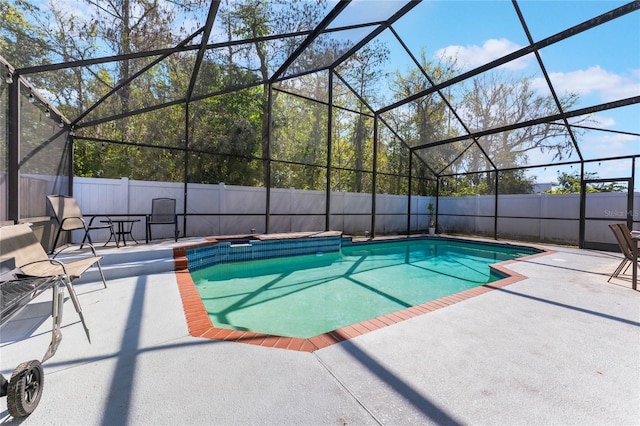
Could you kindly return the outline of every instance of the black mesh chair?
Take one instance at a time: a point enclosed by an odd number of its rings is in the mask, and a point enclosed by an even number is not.
[[[157,198],[152,200],[152,213],[146,216],[146,240],[147,244],[152,238],[151,227],[153,225],[165,225],[174,224],[174,235],[176,243],[179,235],[176,208],[176,200],[172,198]]]

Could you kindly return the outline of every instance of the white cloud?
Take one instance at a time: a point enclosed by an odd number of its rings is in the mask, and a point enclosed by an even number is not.
[[[638,149],[638,143],[640,139],[638,136],[626,134],[617,134],[598,132],[594,132],[585,136],[582,145],[586,147],[589,146],[597,148],[604,154],[603,157],[611,155],[611,152],[621,153],[625,153],[631,150],[631,153],[637,153]]]
[[[588,68],[566,72],[548,72],[557,94],[562,95],[569,93],[577,93],[582,97],[591,95],[599,98],[601,102],[608,102],[640,95],[640,69],[632,69],[625,73],[618,73],[604,69],[599,64]],[[481,46],[475,45],[452,45],[439,49],[434,53],[434,57],[442,61],[454,62],[464,71],[478,67],[522,48],[523,47],[505,38],[486,40]],[[513,71],[526,69],[535,57],[530,54],[501,66],[501,68]],[[550,94],[547,84],[542,77],[532,79],[532,87],[542,95]]]
[[[568,121],[571,124],[581,124],[586,125],[592,127],[604,129],[611,129],[616,127],[617,122],[614,118],[605,116],[598,114],[593,114],[589,116],[588,123],[583,123],[584,117],[582,116],[569,118]]]
[[[437,50],[434,54],[434,58],[445,60],[454,61],[464,70],[472,69],[485,64],[520,49],[523,47],[504,38],[499,39],[490,39],[484,42],[483,46],[473,45],[462,46],[458,45],[453,45]],[[503,65],[502,68],[513,70],[520,70],[527,67],[533,56],[530,54]]]
[[[608,71],[598,66],[594,66],[583,70],[579,70],[568,72],[550,72],[549,76],[554,88],[559,95],[570,93],[576,93],[581,96],[592,95],[598,96],[603,102],[607,102],[634,96],[640,95],[640,70],[632,70],[628,76],[623,75]],[[536,78],[533,85],[543,92],[547,92],[546,83],[542,78]]]
[[[624,134],[614,134],[610,135],[603,136],[599,139],[605,142],[620,144],[622,146],[623,144],[636,143],[639,141],[639,137],[634,135]]]
[[[599,114],[595,114],[590,116],[590,126],[600,128],[607,129],[616,128],[617,122],[614,118],[605,116]],[[579,119],[579,117],[576,118]]]
[[[640,147],[640,138],[634,135],[609,133],[594,131],[588,131],[583,136],[579,136],[579,143],[582,153],[588,158],[605,158],[614,155],[632,155],[637,154]],[[618,124],[614,118],[605,116],[599,114],[595,114],[589,117],[589,121],[586,125],[592,127],[604,129],[615,129]],[[577,117],[573,119],[569,119],[570,122],[581,119]]]
[[[68,16],[73,16],[77,19],[84,20],[89,20],[96,11],[95,6],[86,3],[78,0],[51,0],[45,5],[43,4],[42,10],[46,12],[56,9],[62,12]]]
[[[597,133],[589,134],[580,141],[580,146],[582,154],[588,158],[606,158],[614,155],[634,155],[638,154],[638,149],[640,140],[637,136],[624,134],[606,134],[599,132]]]

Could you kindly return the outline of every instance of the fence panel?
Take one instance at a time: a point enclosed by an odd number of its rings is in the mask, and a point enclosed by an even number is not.
[[[216,185],[188,184],[187,235],[205,236],[209,235],[265,233],[266,188],[231,186],[221,183]],[[498,237],[518,240],[578,244],[580,201],[580,194],[526,194],[522,195],[500,195],[498,210]],[[133,234],[136,239],[145,239],[144,215],[150,213],[152,199],[162,197],[176,198],[179,214],[183,209],[184,185],[180,183],[148,182],[118,179],[74,178],[74,194],[86,215],[107,214],[130,215],[141,218],[141,223],[134,226]],[[273,188],[271,192],[270,232],[320,231],[325,229],[326,198],[324,192]],[[493,236],[495,201],[494,195],[439,198],[439,230],[449,233]],[[372,194],[336,192],[331,194],[330,228],[352,235],[371,233]],[[380,193],[376,198],[376,234],[406,233],[407,197]],[[589,195],[587,215],[621,221],[626,213],[626,193],[599,193]],[[411,206],[411,231],[424,233],[428,225],[428,203],[435,203],[435,197],[413,196]],[[598,235],[606,242],[611,236],[604,220]],[[158,229],[158,238],[170,238],[172,230],[168,226],[166,230]],[[108,233],[96,234],[96,240],[106,241]],[[640,193],[635,193],[635,206],[640,205]],[[636,207],[632,213],[635,221],[640,217]],[[182,232],[182,215],[178,225]],[[82,236],[76,233],[74,240]]]

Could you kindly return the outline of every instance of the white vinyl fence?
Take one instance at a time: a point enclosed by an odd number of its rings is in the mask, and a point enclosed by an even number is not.
[[[120,179],[74,178],[74,196],[78,201],[85,215],[119,215],[142,219],[133,228],[133,236],[140,241],[145,239],[144,215],[150,213],[152,199],[164,197],[175,198],[178,206],[180,235],[195,236],[228,235],[265,232],[266,190],[262,188],[225,185],[189,184],[187,190],[186,233],[183,222],[185,188],[183,183],[151,182]],[[580,198],[579,194],[553,195],[544,194],[500,195],[498,206],[498,237],[518,240],[578,244]],[[308,231],[320,231],[325,229],[326,196],[323,191],[271,188],[269,233]],[[462,197],[440,197],[438,225],[443,232],[492,236],[494,231],[495,197],[478,195]],[[364,235],[371,232],[371,220],[372,198],[371,194],[333,192],[330,199],[331,211],[330,228],[351,235]],[[612,220],[589,221],[589,238],[598,241],[615,243],[607,224],[616,221],[623,221],[626,205],[626,193],[598,193],[589,195],[587,206],[587,217],[598,217]],[[376,199],[376,235],[404,233],[407,228],[407,196],[377,194]],[[435,197],[413,196],[411,206],[411,232],[425,232],[428,223],[427,207],[430,202],[435,203]],[[153,227],[154,238],[171,238],[172,225]],[[634,206],[640,206],[640,193],[635,193]],[[109,238],[105,235],[96,235],[96,240]],[[634,211],[634,220],[638,221],[638,213]]]
[[[184,212],[184,184],[177,183],[137,181],[125,179],[74,178],[74,195],[85,215],[128,216],[133,219],[139,218],[142,222],[134,224],[133,234],[136,239],[145,238],[144,215],[150,213],[152,198],[176,198],[180,234],[191,236],[229,235],[265,232],[266,188],[224,185],[188,184],[188,195],[186,229],[185,233],[182,216]],[[324,191],[313,191],[271,188],[269,233],[308,231],[320,231],[325,229],[326,198]],[[336,192],[331,194],[331,228],[350,234],[362,235],[370,231],[372,198],[370,194]],[[387,234],[407,232],[407,202],[405,196],[381,194],[376,196],[376,225],[378,233]],[[428,197],[414,197],[412,211],[427,212]],[[168,224],[165,228],[154,226],[153,235],[159,238],[170,238],[172,229]],[[416,215],[412,219],[412,229],[426,229],[428,217]],[[108,234],[96,235],[96,240],[108,238]]]

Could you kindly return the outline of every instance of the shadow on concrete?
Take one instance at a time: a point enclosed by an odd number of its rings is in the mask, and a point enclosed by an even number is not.
[[[503,287],[495,287],[489,284],[485,284],[486,287],[505,293],[544,303],[563,308],[601,317],[607,319],[631,325],[636,327],[640,326],[640,322],[618,317],[611,315],[591,310],[546,299],[521,293],[506,289]]]
[[[340,343],[343,349],[363,366],[365,367],[379,379],[390,387],[401,397],[413,406],[415,409],[423,414],[432,422],[439,425],[462,425],[463,423],[457,420],[444,410],[433,403],[419,392],[369,355],[350,340]],[[367,406],[363,406],[379,423],[383,424]]]

